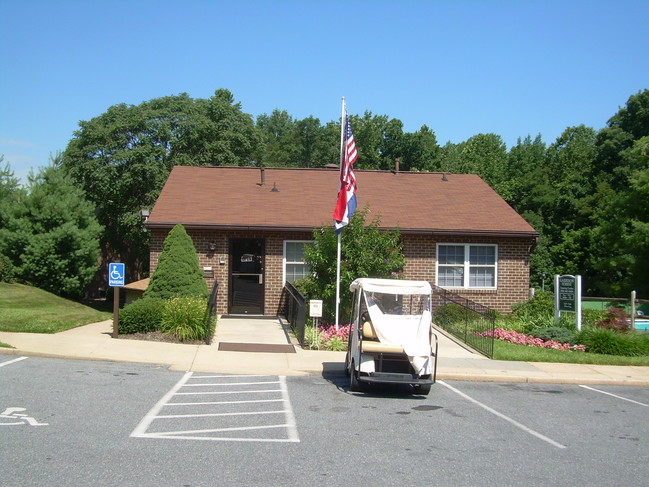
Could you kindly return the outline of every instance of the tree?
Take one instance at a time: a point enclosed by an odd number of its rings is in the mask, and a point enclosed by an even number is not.
[[[203,278],[199,263],[198,256],[191,238],[187,233],[182,225],[177,223],[169,233],[164,242],[157,266],[152,276],[148,287],[143,297],[166,299],[185,296],[207,298],[208,294],[207,284]]]
[[[347,226],[342,230],[341,245],[341,265],[340,280],[341,300],[340,315],[344,321],[351,313],[351,296],[348,287],[354,279],[362,277],[379,277],[388,278],[392,277],[403,268],[405,262],[399,237],[399,232],[380,232],[380,218],[376,218],[369,224],[364,224],[370,209],[366,208],[355,212]],[[305,261],[314,275],[300,282],[299,287],[310,297],[323,300],[324,315],[331,320],[335,315],[336,275],[337,257],[337,237],[332,226],[327,226],[313,232],[314,244],[305,248]]]
[[[0,166],[0,228],[4,227],[8,218],[13,210],[21,205],[20,202],[24,196],[25,192],[21,187],[18,180],[11,169],[9,163],[5,163],[4,168]],[[0,165],[4,160],[4,156],[0,156]]]
[[[4,227],[0,229],[0,253],[8,256],[15,268],[16,277],[55,294],[73,298],[82,297],[84,289],[98,271],[99,241],[101,227],[94,214],[94,205],[85,200],[85,195],[63,171],[54,165],[40,170],[38,174],[30,174],[28,193],[19,209],[13,211]]]
[[[258,137],[251,117],[243,112],[228,90],[217,90],[209,100],[191,98],[185,94],[154,99],[136,106],[123,104],[112,106],[105,113],[87,121],[81,121],[63,155],[62,166],[83,189],[97,208],[98,219],[105,229],[101,239],[102,256],[105,262],[115,259],[126,263],[131,279],[138,279],[148,266],[148,237],[140,217],[140,211],[153,206],[173,165],[245,165],[251,162],[258,143]]]
[[[488,134],[479,134],[472,137],[467,140],[461,153],[461,167],[459,172],[467,174],[477,174],[488,184],[498,192],[498,186],[506,177],[505,169],[507,161],[507,151],[506,146],[499,135],[490,133]]]
[[[435,133],[427,126],[423,125],[418,132],[410,133],[404,133],[402,141],[402,152],[401,169],[408,171],[439,171],[441,168],[441,161],[440,148],[437,142]]]
[[[287,166],[293,166],[299,152],[298,148],[295,142],[296,128],[296,124],[288,112],[275,109],[271,115],[263,114],[256,118],[256,127],[260,134],[262,142],[257,160],[260,166],[278,167]]]
[[[6,227],[14,212],[21,210],[25,192],[19,185],[19,181],[15,176],[8,163],[4,167],[0,167],[0,230]],[[0,240],[0,281],[4,281],[8,282],[12,281],[15,275],[15,271],[13,263],[11,259],[2,253],[2,243]],[[0,155],[0,165],[3,161],[4,157]]]

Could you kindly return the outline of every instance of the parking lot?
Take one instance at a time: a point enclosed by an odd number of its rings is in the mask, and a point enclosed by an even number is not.
[[[559,385],[439,381],[428,396],[416,396],[399,387],[378,388],[365,393],[350,393],[345,375],[331,374],[296,377],[229,375],[174,372],[160,366],[0,356],[0,446],[3,485],[314,485],[391,485],[396,483],[408,485],[640,485],[649,474],[645,453],[648,443],[649,390],[643,387]]]

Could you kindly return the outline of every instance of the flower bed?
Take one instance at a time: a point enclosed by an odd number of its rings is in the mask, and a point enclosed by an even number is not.
[[[502,328],[498,328],[493,331],[493,337],[510,343],[521,345],[566,351],[578,351],[585,352],[587,348],[583,345],[572,345],[569,343],[562,343],[552,340],[546,341],[540,338],[531,335],[527,335],[510,330],[506,330]],[[478,333],[479,336],[487,337],[492,336],[492,331],[485,331],[487,332]]]
[[[311,331],[307,331],[306,335],[310,348],[324,350],[343,351],[347,349],[347,343],[350,332],[351,324],[339,325],[339,327],[337,331],[334,325],[319,325],[317,329],[317,335]],[[314,329],[310,327],[312,331]]]

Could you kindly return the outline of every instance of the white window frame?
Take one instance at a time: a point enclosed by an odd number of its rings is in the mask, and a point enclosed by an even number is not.
[[[306,265],[305,262],[287,261],[287,243],[293,243],[312,244],[315,242],[312,240],[283,240],[283,248],[282,271],[283,275],[282,278],[282,282],[283,286],[287,282],[286,277],[287,273],[286,272],[286,268],[287,264],[301,264]]]
[[[498,285],[498,244],[465,243],[443,242],[436,243],[436,285],[446,289],[455,289],[490,290],[497,289]],[[459,266],[462,264],[447,265],[439,263],[439,252],[440,246],[464,246],[463,286],[448,286],[439,284],[440,268],[440,264],[442,267],[449,266]],[[470,286],[470,272],[471,268],[494,268],[494,286]],[[471,247],[490,247],[494,248],[494,264],[470,264],[470,251]]]

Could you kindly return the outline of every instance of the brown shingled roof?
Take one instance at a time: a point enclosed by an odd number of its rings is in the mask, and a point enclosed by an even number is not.
[[[337,170],[325,169],[265,168],[265,185],[261,186],[261,172],[259,168],[230,167],[201,167],[175,166],[172,171],[149,217],[148,226],[152,228],[168,227],[180,222],[188,228],[309,230],[332,224],[332,215],[337,196],[339,174]],[[379,215],[382,227],[392,229],[399,228],[402,233],[437,234],[536,236],[537,232],[477,175],[449,174],[443,182],[442,174],[356,170],[358,208],[369,206],[372,216]],[[275,184],[278,191],[271,191]]]

